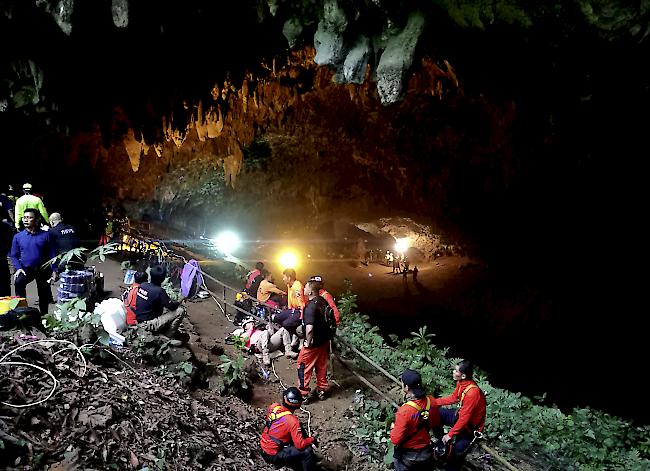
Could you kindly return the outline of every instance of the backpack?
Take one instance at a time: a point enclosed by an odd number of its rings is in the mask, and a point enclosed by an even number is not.
[[[326,325],[329,330],[329,339],[333,339],[336,333],[337,327],[336,319],[334,311],[330,305],[326,301],[326,305],[323,310],[323,314],[324,320]]]
[[[264,278],[265,277],[261,274],[256,277],[253,280],[251,284],[248,288],[244,290],[248,295],[254,298],[257,298],[257,293],[260,285]]]
[[[192,259],[184,265],[181,275],[181,292],[184,297],[191,299],[196,295],[203,284],[203,276],[200,269],[199,264],[196,260]]]

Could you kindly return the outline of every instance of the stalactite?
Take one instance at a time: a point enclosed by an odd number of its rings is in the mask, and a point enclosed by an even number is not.
[[[204,142],[208,136],[208,123],[207,116],[204,121],[203,112],[203,107],[202,102],[200,99],[197,108],[197,115],[196,128],[197,134],[199,141]]]
[[[207,134],[209,138],[214,138],[218,137],[221,133],[224,127],[224,122],[222,114],[221,107],[217,105],[217,112],[213,108],[211,111],[206,117],[207,129]]]
[[[112,13],[113,21],[116,27],[120,28],[124,28],[128,26],[129,18],[129,7],[128,0],[112,0]]]
[[[243,81],[241,93],[242,95],[243,104],[243,108],[244,112],[247,112],[248,100],[249,89],[248,88],[248,82],[245,78]]]
[[[143,134],[141,132],[141,139],[142,155],[147,155],[148,152],[150,147],[148,144],[146,144]]]
[[[132,171],[136,173],[139,169],[140,163],[140,158],[142,151],[142,145],[140,141],[136,139],[133,129],[130,127],[126,135],[123,139],[123,143],[129,158],[131,165]]]

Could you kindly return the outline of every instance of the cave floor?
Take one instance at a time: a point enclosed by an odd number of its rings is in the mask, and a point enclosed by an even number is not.
[[[355,397],[355,391],[363,385],[337,362],[332,360],[330,396],[324,401],[317,401],[304,407],[311,413],[311,418],[303,411],[297,413],[305,427],[309,419],[311,428],[318,434],[321,445],[320,451],[325,457],[327,469],[343,469],[353,459],[346,445],[349,440],[351,421],[344,416]],[[222,351],[231,356],[236,353],[234,347],[226,344],[224,340],[235,328],[212,299],[208,298],[187,304],[192,333],[189,346],[200,362],[220,364],[219,356]],[[259,413],[261,417],[264,413],[262,409],[281,398],[282,384],[287,387],[297,385],[296,362],[281,356],[273,361],[277,379],[271,370],[269,382],[257,376],[249,403],[260,408]],[[97,269],[104,274],[106,291],[109,297],[119,296],[126,288],[123,282],[123,273],[119,261],[108,258],[104,263],[96,262]],[[29,306],[35,305],[37,297],[35,283],[30,283],[27,292]],[[387,391],[390,387],[382,376],[367,375],[370,381],[379,386],[384,385]],[[360,470],[380,469],[371,463],[360,462],[354,467]],[[249,357],[248,364],[257,369],[254,357]],[[50,305],[51,313],[56,305]],[[55,295],[56,283],[52,288]],[[200,391],[193,393],[200,397]],[[313,388],[315,378],[311,381]]]

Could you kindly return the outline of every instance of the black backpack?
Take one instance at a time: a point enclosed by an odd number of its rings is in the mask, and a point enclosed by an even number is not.
[[[329,339],[333,339],[336,333],[337,325],[335,316],[334,311],[327,301],[325,301],[325,306],[323,310],[323,317],[326,325],[329,330]]]
[[[244,290],[248,295],[254,298],[257,298],[257,292],[260,285],[264,278],[265,277],[261,274],[254,278],[249,288]]]

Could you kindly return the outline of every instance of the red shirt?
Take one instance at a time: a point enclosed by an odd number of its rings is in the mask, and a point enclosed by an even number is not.
[[[323,297],[327,302],[332,309],[335,317],[337,326],[339,325],[340,321],[340,314],[333,297],[330,293],[323,289],[319,291],[319,296]]]
[[[402,405],[396,412],[395,420],[395,424],[390,433],[391,442],[397,447],[411,449],[421,449],[427,446],[431,441],[428,430],[434,429],[440,426],[441,421],[436,401],[432,396],[425,396],[418,399],[412,399],[412,401],[419,405],[422,409],[426,409],[427,401],[427,397],[430,397],[429,423],[429,428],[421,426],[420,412],[415,408],[407,404]]]
[[[284,412],[290,412],[272,422],[270,428],[265,426],[260,441],[261,448],[267,455],[276,455],[281,446],[269,437],[273,437],[280,441],[289,445],[293,444],[298,450],[303,450],[313,443],[313,437],[304,438],[302,432],[298,418],[285,407],[274,402],[267,410],[267,419],[268,421],[275,407],[280,407],[276,412],[276,416]]]
[[[137,325],[137,319],[134,311],[136,304],[137,294],[140,284],[134,282],[131,287],[123,301],[126,309],[126,321],[127,325]]]
[[[438,406],[450,405],[460,403],[458,411],[458,419],[448,434],[451,438],[463,430],[463,429],[471,431],[482,431],[484,427],[486,415],[486,401],[484,395],[473,380],[458,381],[455,389],[452,394],[444,398],[439,398],[435,400]],[[465,390],[464,398],[462,397]]]

